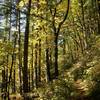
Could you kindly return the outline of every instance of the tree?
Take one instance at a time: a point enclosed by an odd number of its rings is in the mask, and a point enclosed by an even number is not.
[[[56,23],[58,24],[58,26],[57,28],[55,21],[57,20],[55,20],[57,12],[57,10],[56,5],[58,5],[63,1],[57,2],[53,9],[50,7],[49,8],[52,18],[52,27],[54,35],[55,39],[54,37],[55,49],[54,47],[55,51],[55,55],[54,53],[55,61],[55,65],[54,63],[55,69],[55,78],[59,77],[58,76],[58,37],[62,26],[66,19],[68,15],[69,8],[70,0],[68,0],[66,9],[64,17],[60,23]],[[47,1],[48,6],[50,6],[49,3],[49,1]]]
[[[28,87],[28,46],[29,34],[29,30],[30,16],[31,4],[31,0],[29,0],[28,5],[27,11],[28,9],[27,13],[26,18],[26,26],[25,30],[24,43],[24,62],[23,75],[23,89],[24,93],[25,93],[29,92]]]

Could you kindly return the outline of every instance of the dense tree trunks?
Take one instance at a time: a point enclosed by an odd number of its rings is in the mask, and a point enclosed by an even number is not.
[[[88,34],[86,30],[85,19],[84,4],[84,0],[80,0],[81,7],[80,5],[81,9],[82,19],[82,29],[83,37],[82,41],[83,45],[83,54],[84,52],[84,51],[87,47],[87,37],[88,39],[87,35],[88,37],[87,33]]]
[[[29,0],[28,5],[28,9],[26,17],[26,26],[25,30],[24,43],[24,60],[23,65],[24,63],[23,72],[23,92],[26,93],[29,91],[28,86],[28,47],[29,33],[29,25],[30,21],[29,23],[30,19],[30,14],[31,4],[31,0]]]
[[[80,34],[78,30],[74,29],[73,29],[75,33],[76,31],[76,33],[79,38],[79,45],[81,49],[81,50],[82,55],[84,51],[84,47],[83,38]],[[81,25],[82,33],[83,31],[83,25],[81,19],[77,13],[77,16],[78,20]],[[73,22],[75,26],[74,18],[73,21]]]

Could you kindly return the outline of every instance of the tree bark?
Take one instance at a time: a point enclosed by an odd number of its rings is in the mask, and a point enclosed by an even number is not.
[[[50,68],[50,64],[49,53],[49,49],[47,41],[47,36],[46,39],[46,45],[47,43],[46,51],[46,66],[47,70],[46,68],[47,74],[47,82],[51,81],[51,77]]]
[[[34,67],[35,68],[34,71],[35,71],[34,73],[35,85],[36,89],[37,88],[38,82],[38,77],[37,64],[37,48],[38,44],[35,44],[35,60],[34,64],[35,62]]]
[[[41,39],[39,39],[39,82],[41,82]]]
[[[19,56],[18,54],[19,64],[19,77],[20,85],[19,90],[20,88],[20,94],[22,94],[22,59],[21,46],[21,37],[20,24],[20,10],[18,13],[18,19],[19,17],[18,21],[18,25],[19,23],[18,28],[18,33],[19,37],[18,41],[19,49],[18,47]]]
[[[29,92],[28,83],[28,47],[29,33],[29,26],[30,16],[31,4],[31,0],[29,0],[28,5],[28,9],[26,17],[26,26],[25,30],[24,43],[24,60],[23,64],[24,62],[23,73],[23,92],[25,93]]]
[[[100,0],[97,0],[98,8],[98,34],[100,34]]]
[[[54,50],[55,48],[55,55],[54,53],[55,61],[54,65],[55,67],[55,78],[57,78],[59,73],[58,72],[58,33],[55,33],[55,39],[54,40],[55,46]]]
[[[34,77],[33,78],[34,74],[33,61],[33,56],[34,58],[33,53],[33,45],[32,43],[32,47],[31,50],[32,50],[31,54],[32,52],[31,57],[32,61],[31,62],[32,72],[31,76],[32,82],[32,89],[34,86],[34,81],[33,79]]]

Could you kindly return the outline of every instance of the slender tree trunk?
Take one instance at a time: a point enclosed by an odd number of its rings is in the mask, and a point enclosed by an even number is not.
[[[66,42],[64,37],[63,39],[63,55],[67,54],[66,53]],[[64,58],[65,58],[65,57],[64,56]]]
[[[28,70],[28,83],[29,91],[31,90],[30,86],[31,88],[30,84],[31,86],[30,81],[30,67]]]
[[[9,80],[9,84],[10,86],[10,82],[12,78],[12,74],[13,68],[15,58],[14,54],[15,55],[16,42],[17,36],[15,36],[14,45],[12,57],[12,61],[10,71]]]
[[[97,8],[98,12],[98,34],[100,34],[100,0],[97,0],[97,2],[98,8],[97,6],[98,10]]]
[[[32,89],[34,86],[34,82],[33,78],[34,74],[33,61],[33,43],[32,45],[32,49],[31,47],[32,52],[31,56],[32,58],[30,59],[32,59],[31,63],[32,69],[31,80],[32,78]]]
[[[24,60],[23,64],[24,62],[23,73],[23,92],[25,93],[29,92],[28,85],[28,47],[29,33],[29,26],[30,16],[31,4],[31,0],[29,0],[28,7],[28,9],[26,17],[26,26],[25,30],[24,43]]]
[[[16,85],[15,84],[16,84],[16,75],[15,74],[16,72],[15,71],[16,70],[16,67],[15,66],[16,66],[16,54],[15,54],[15,49],[16,49],[17,35],[15,34],[15,37],[14,37],[15,39],[14,39],[14,51],[13,51],[13,55],[12,55],[12,68],[11,69],[12,71],[11,71],[11,79],[12,79],[12,83],[13,85],[12,86],[13,87],[12,90],[14,94],[16,92]],[[12,74],[13,73],[13,75]],[[14,71],[14,72],[13,72]],[[13,77],[12,77],[13,76]]]
[[[34,81],[36,89],[37,87],[38,81],[38,77],[37,64],[37,48],[38,44],[36,44],[35,47],[35,60],[34,64],[35,62],[34,66],[35,70],[34,68],[35,73],[34,71],[34,75],[35,83]]]
[[[39,82],[41,82],[41,39],[39,39]]]
[[[50,64],[49,53],[49,49],[47,41],[47,36],[46,38],[46,45],[47,43],[46,52],[46,64],[47,70],[46,68],[47,74],[47,80],[48,82],[51,81],[51,77],[50,68]]]
[[[13,80],[14,84],[13,82],[13,93],[16,93],[16,71],[15,73],[16,67],[15,66],[17,65],[14,65],[14,69],[13,78],[14,76]],[[15,64],[15,63],[14,62],[14,64]]]
[[[54,40],[55,46],[54,50],[55,48],[54,58],[55,56],[55,64],[54,62],[55,70],[55,78],[57,78],[59,73],[58,72],[58,33],[55,33],[55,39]]]
[[[19,90],[20,88],[20,94],[22,94],[22,59],[21,46],[21,37],[20,24],[20,11],[18,11],[18,19],[19,17],[18,24],[18,37],[19,35],[18,43],[19,47],[18,51],[19,53],[18,57],[19,61],[19,76],[20,86]]]
[[[2,98],[4,100],[6,100],[7,96],[7,93],[6,90],[7,92],[6,87],[6,83],[7,85],[6,80],[6,72],[5,59],[4,58],[6,57],[3,57],[3,64],[4,64],[2,72],[2,85],[1,92],[3,93]]]
[[[10,26],[9,30],[10,28],[9,33],[9,37],[8,37],[10,42],[11,38],[11,17],[12,13],[11,15],[12,10],[12,6],[10,9],[10,25],[8,26]]]
[[[1,92],[3,93],[2,98],[4,100],[6,100],[5,91],[5,82],[6,84],[5,75],[5,67],[3,71],[2,69],[2,87]]]
[[[8,92],[8,64],[9,60],[8,62],[9,57],[7,53],[7,60],[6,64],[7,62],[6,71],[6,92]]]

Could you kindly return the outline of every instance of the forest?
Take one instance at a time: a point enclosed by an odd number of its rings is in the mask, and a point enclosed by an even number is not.
[[[100,0],[0,0],[0,100],[100,100]]]

